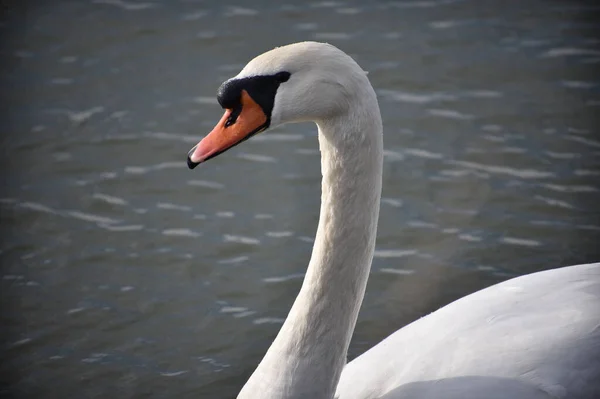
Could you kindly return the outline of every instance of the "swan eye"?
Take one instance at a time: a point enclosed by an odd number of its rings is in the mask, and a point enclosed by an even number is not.
[[[276,80],[280,83],[283,83],[288,81],[291,75],[289,72],[280,72],[275,75]]]

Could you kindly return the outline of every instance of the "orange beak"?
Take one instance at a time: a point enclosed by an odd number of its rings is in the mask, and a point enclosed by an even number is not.
[[[255,102],[245,89],[241,91],[241,112],[232,124],[230,120],[234,111],[228,108],[213,130],[198,143],[188,154],[188,165],[191,170],[200,163],[204,162],[214,157],[265,129],[267,126],[268,118],[265,114],[261,106]]]

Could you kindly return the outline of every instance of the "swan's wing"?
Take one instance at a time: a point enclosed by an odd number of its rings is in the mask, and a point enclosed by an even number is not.
[[[383,395],[378,399],[420,398],[467,399],[511,399],[516,398],[539,399],[556,399],[556,398],[534,386],[516,379],[512,379],[491,377],[474,377],[460,377],[428,381],[422,381],[404,384]]]
[[[343,372],[335,398],[346,399],[384,398],[440,398],[438,390],[445,387],[461,398],[479,397],[476,393],[486,389],[493,393],[503,385],[503,397],[544,398],[545,394],[555,398],[600,398],[600,263],[561,268],[519,277],[485,289],[463,298],[399,330],[347,365]],[[470,395],[469,390],[475,391],[475,395]]]

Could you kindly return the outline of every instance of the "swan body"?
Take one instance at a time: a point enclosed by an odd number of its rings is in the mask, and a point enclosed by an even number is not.
[[[596,263],[561,268],[532,274],[505,281],[462,298],[420,319],[397,331],[347,365],[342,374],[337,393],[339,398],[493,398],[494,388],[498,398],[598,398],[600,393],[600,265]]]
[[[270,127],[292,122],[313,121],[317,124],[323,177],[320,216],[312,254],[301,289],[279,333],[257,368],[239,394],[240,399],[277,399],[508,398],[600,398],[600,263],[550,270],[516,278],[469,295],[399,330],[347,365],[347,352],[365,290],[374,250],[382,182],[383,145],[382,124],[376,96],[364,72],[352,58],[333,46],[321,43],[305,42],[277,48],[255,58],[236,76],[225,82],[219,89],[217,97],[225,112],[218,125],[188,153],[188,165],[192,168]]]

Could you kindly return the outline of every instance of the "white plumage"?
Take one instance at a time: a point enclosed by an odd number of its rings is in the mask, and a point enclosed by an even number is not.
[[[600,265],[596,263],[561,268],[532,274],[512,279],[466,296],[399,330],[346,366],[338,387],[339,398],[447,398],[454,399],[487,398],[600,398]]]
[[[323,179],[320,217],[313,252],[301,290],[274,342],[238,397],[242,399],[274,399],[461,398],[544,398],[587,399],[600,398],[600,263],[581,265],[545,271],[513,279],[469,295],[399,330],[346,366],[347,351],[365,289],[374,250],[382,179],[382,124],[376,97],[364,71],[347,55],[331,45],[305,42],[274,49],[252,60],[236,78],[290,72],[292,77],[277,90],[270,126],[310,120],[318,125]]]

